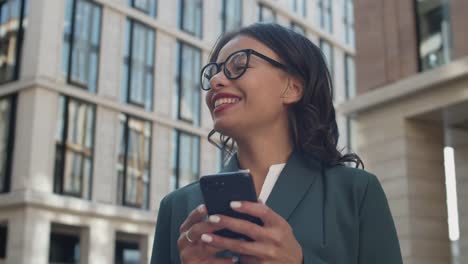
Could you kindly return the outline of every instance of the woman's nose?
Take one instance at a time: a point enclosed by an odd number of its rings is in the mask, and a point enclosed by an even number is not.
[[[227,84],[230,80],[226,77],[223,70],[222,70],[216,74],[211,78],[210,83],[210,88],[214,90],[218,90],[226,86]]]

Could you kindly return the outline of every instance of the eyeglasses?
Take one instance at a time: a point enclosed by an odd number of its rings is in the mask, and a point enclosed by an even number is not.
[[[220,72],[223,67],[223,72],[228,79],[232,80],[239,79],[246,71],[249,65],[250,57],[252,54],[268,62],[273,66],[288,72],[289,68],[283,64],[279,62],[251,49],[243,49],[235,52],[228,56],[224,62],[219,63],[213,62],[206,65],[202,68],[201,75],[201,89],[207,91],[211,89],[210,84],[212,77]]]

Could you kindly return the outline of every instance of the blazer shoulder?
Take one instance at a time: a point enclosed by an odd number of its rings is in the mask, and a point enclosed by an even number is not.
[[[373,174],[369,172],[362,169],[354,168],[340,165],[331,168],[326,171],[327,175],[326,176],[330,184],[340,189],[345,192],[353,192],[359,196],[363,196],[366,192],[370,184],[372,185],[379,184],[378,178]]]
[[[376,177],[375,175],[369,172],[362,169],[345,166],[341,165],[338,165],[331,168],[327,169],[327,173],[336,177],[343,178],[342,180],[351,182],[365,183],[370,179],[368,178]]]
[[[167,203],[171,204],[175,202],[185,201],[196,193],[199,192],[200,188],[199,186],[199,182],[198,180],[185,186],[181,188],[175,190],[169,193],[162,199],[161,203]]]

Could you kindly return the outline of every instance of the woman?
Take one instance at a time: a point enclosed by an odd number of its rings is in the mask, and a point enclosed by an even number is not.
[[[332,98],[332,82],[322,54],[314,44],[301,35],[275,24],[254,24],[221,37],[218,41],[210,57],[210,63],[202,69],[202,89],[207,90],[206,103],[212,115],[214,127],[208,139],[217,131],[221,136],[221,148],[230,153],[234,142],[236,151],[222,171],[250,169],[260,203],[235,201],[231,203],[232,209],[261,218],[265,226],[259,226],[249,222],[220,215],[207,216],[197,181],[166,196],[160,206],[151,263],[268,263],[287,263],[400,264],[402,260],[397,235],[385,195],[376,177],[362,170],[346,167],[345,163],[363,164],[356,154],[342,155],[337,149],[338,133]],[[254,242],[234,240],[218,236],[212,233],[224,227],[253,238]]]

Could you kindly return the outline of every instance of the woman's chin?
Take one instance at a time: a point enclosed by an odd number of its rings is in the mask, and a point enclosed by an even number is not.
[[[232,137],[236,132],[239,128],[239,126],[234,122],[227,122],[227,120],[215,120],[213,128],[214,128],[214,130],[226,136]]]

